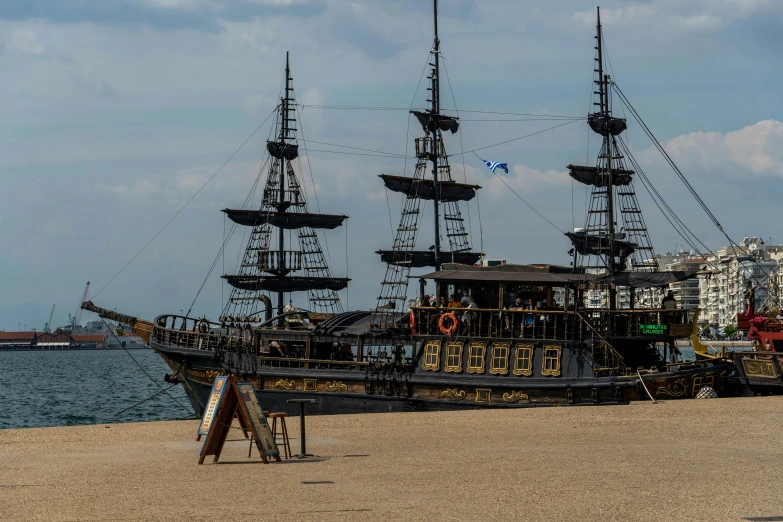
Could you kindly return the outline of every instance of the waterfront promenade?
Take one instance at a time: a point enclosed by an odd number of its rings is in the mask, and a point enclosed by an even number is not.
[[[257,456],[247,459],[248,442],[235,429],[218,464],[197,465],[200,443],[194,440],[198,421],[182,421],[0,431],[0,520],[434,520],[457,521],[517,520],[710,520],[751,520],[783,516],[780,486],[783,481],[783,447],[780,443],[783,397],[637,403],[623,406],[581,407],[308,417],[308,450],[320,458],[263,465]],[[291,435],[297,437],[297,418],[288,419]]]

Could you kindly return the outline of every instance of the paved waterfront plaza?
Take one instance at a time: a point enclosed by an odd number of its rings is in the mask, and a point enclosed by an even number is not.
[[[247,459],[248,443],[236,429],[218,464],[197,465],[200,443],[194,440],[198,421],[184,421],[0,431],[0,519],[7,520],[504,520],[740,520],[783,515],[779,484],[783,478],[783,447],[779,443],[783,398],[765,398],[676,401],[618,406],[308,417],[308,449],[320,458],[263,465],[257,456]],[[291,436],[297,437],[297,421],[290,419]]]

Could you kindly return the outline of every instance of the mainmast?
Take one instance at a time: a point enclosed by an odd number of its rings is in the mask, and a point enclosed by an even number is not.
[[[297,129],[292,128],[292,122],[296,120],[290,117],[290,108],[292,86],[291,85],[292,79],[290,75],[289,55],[286,51],[285,88],[284,92],[285,96],[281,99],[280,118],[280,125],[279,143],[283,145],[283,149],[285,149],[289,138],[289,133]],[[284,155],[280,155],[279,161],[278,200],[276,207],[278,211],[284,210],[285,200],[285,174]],[[279,226],[278,235],[278,247],[279,273],[287,273],[286,265],[284,228]],[[277,315],[282,316],[284,308],[284,291],[277,292]],[[280,322],[284,321],[281,317]]]
[[[433,154],[432,152],[434,197],[433,203],[434,211],[434,227],[435,231],[434,244],[434,253],[435,271],[441,270],[440,244],[440,196],[438,174],[438,158],[439,154],[438,141],[438,131],[433,134]],[[433,48],[431,52],[434,56],[434,64],[431,76],[431,114],[439,116],[440,112],[439,95],[439,47],[438,24],[438,1],[434,0],[434,39]]]
[[[613,188],[613,182],[611,174],[612,168],[612,161],[611,140],[604,134],[602,151],[605,161],[605,169],[602,175],[606,181],[607,215],[608,237],[609,243],[608,270],[610,274],[616,273],[615,238],[615,226]],[[604,74],[603,63],[603,46],[602,29],[600,19],[600,7],[597,8],[596,42],[597,58],[597,73],[598,77],[595,81],[599,90],[599,112],[606,122],[611,117],[608,100],[608,88],[609,76]],[[615,298],[610,298],[610,308],[614,308]]]
[[[422,126],[425,136],[415,139],[417,162],[413,178],[381,174],[387,189],[405,194],[406,198],[391,250],[378,250],[383,262],[387,263],[386,275],[382,282],[376,310],[382,312],[376,316],[375,326],[393,326],[392,314],[405,310],[408,281],[411,268],[431,267],[439,271],[444,263],[476,264],[483,254],[472,250],[459,205],[460,201],[469,201],[475,197],[478,186],[453,181],[443,139],[443,132],[457,133],[460,121],[457,117],[441,114],[440,93],[440,43],[438,31],[438,1],[434,0],[434,40],[431,50],[429,100],[429,108],[423,111],[410,111]],[[416,250],[416,237],[421,224],[420,215],[422,201],[433,201],[433,244],[426,250]],[[448,241],[448,251],[444,252],[444,246],[441,238],[443,227]],[[427,174],[431,162],[431,176],[429,180]]]
[[[224,309],[222,320],[236,322],[259,322],[258,314],[262,309],[268,314],[274,309],[278,317],[277,326],[284,326],[285,298],[287,293],[308,292],[311,310],[335,313],[343,310],[336,292],[345,288],[350,279],[333,277],[325,258],[316,230],[321,229],[333,229],[342,225],[347,216],[309,213],[305,196],[292,163],[298,156],[296,118],[292,116],[296,109],[288,52],[286,55],[284,95],[278,106],[279,133],[276,140],[267,142],[269,157],[267,176],[260,210],[224,209],[225,214],[237,224],[252,227],[239,274],[223,276],[234,289]],[[276,245],[272,246],[272,228],[277,228]],[[276,294],[274,305],[268,294]],[[286,244],[286,231],[289,235],[290,246]]]
[[[626,269],[652,271],[657,270],[657,264],[653,259],[653,249],[633,186],[633,171],[626,169],[618,140],[627,127],[625,119],[613,117],[611,103],[611,77],[604,71],[604,57],[605,53],[599,7],[597,13],[594,82],[597,88],[594,93],[599,99],[593,104],[598,109],[587,116],[590,130],[602,136],[601,150],[595,167],[569,165],[570,174],[574,179],[591,187],[591,196],[585,228],[567,233],[580,257],[580,265],[586,269],[601,271],[611,276]],[[616,288],[610,284],[609,292],[610,298],[609,307],[614,309],[616,305]],[[621,219],[622,227],[617,231],[618,215]]]

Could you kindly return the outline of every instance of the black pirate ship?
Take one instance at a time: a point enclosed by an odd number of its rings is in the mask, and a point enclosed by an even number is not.
[[[734,393],[733,365],[721,359],[669,364],[661,346],[673,346],[676,339],[689,337],[695,326],[687,310],[634,309],[634,299],[618,307],[618,290],[632,293],[694,275],[660,271],[651,261],[652,247],[633,188],[634,172],[626,168],[618,139],[627,122],[612,115],[608,74],[604,73],[600,17],[596,37],[596,111],[588,116],[589,129],[603,138],[596,166],[569,166],[572,178],[591,187],[591,200],[585,227],[567,234],[575,249],[572,266],[533,265],[476,266],[484,254],[473,250],[459,205],[474,198],[481,187],[453,181],[444,137],[459,132],[459,118],[440,112],[440,47],[435,0],[434,44],[430,52],[430,108],[413,112],[425,135],[415,139],[416,165],[413,177],[380,175],[387,189],[404,195],[405,201],[393,245],[377,252],[387,267],[374,310],[343,312],[337,294],[350,280],[333,276],[320,247],[317,230],[339,227],[347,216],[310,213],[292,162],[298,155],[292,80],[286,59],[285,94],[278,107],[278,138],[267,143],[267,176],[260,210],[224,210],[232,221],[251,230],[239,274],[223,276],[233,289],[219,322],[177,315],[163,315],[150,322],[83,303],[83,308],[129,325],[161,355],[174,372],[170,380],[181,382],[197,412],[202,412],[215,376],[231,372],[254,384],[266,409],[285,410],[289,398],[315,399],[314,414],[482,408],[506,408],[562,404],[610,404],[651,397],[692,397],[706,384],[722,395]],[[423,202],[432,202],[434,245],[428,249],[418,249],[420,228],[429,221],[423,214]],[[297,292],[308,292],[310,312],[285,305],[285,295]],[[447,296],[465,296],[471,308],[447,307]],[[417,301],[407,306],[410,280],[419,281]],[[598,307],[585,307],[587,294],[604,296]],[[284,231],[296,236],[298,251],[285,243]],[[426,281],[434,283],[434,296],[424,295]],[[516,306],[517,298],[536,302],[538,306]],[[443,229],[449,245],[440,243]]]

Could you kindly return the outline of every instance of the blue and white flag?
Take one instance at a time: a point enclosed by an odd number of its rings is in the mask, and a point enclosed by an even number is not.
[[[500,168],[501,169],[508,175],[509,171],[506,163],[490,162],[491,161],[482,160],[490,170],[494,173],[495,173],[496,169]]]

